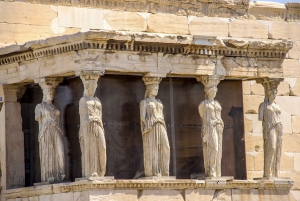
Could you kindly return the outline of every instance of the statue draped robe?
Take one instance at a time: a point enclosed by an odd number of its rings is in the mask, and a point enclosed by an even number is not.
[[[159,101],[153,101],[147,98],[140,102],[140,107],[146,109],[146,114],[145,119],[146,123],[141,122],[141,127],[143,138],[144,163],[145,175],[146,177],[153,176],[169,176],[170,151],[170,148],[164,119],[163,112],[163,107],[162,103],[158,100]]]
[[[43,103],[37,105],[35,109],[35,118],[39,123],[39,132],[38,136],[39,146],[39,151],[41,171],[41,182],[54,181],[62,181],[65,176],[65,161],[63,141],[63,136],[62,132],[60,128],[60,112],[57,106],[51,103],[47,103],[43,102]]]
[[[102,106],[100,100],[96,97],[91,98],[83,97],[79,101],[80,124],[79,138],[82,155],[81,159],[82,161],[82,176],[86,177],[94,175],[95,173],[99,176],[104,176],[106,171],[106,145],[103,125],[102,120]]]
[[[218,101],[214,100],[210,101],[206,99],[200,103],[198,108],[200,116],[202,120],[202,130],[203,152],[204,159],[205,175],[207,177],[212,177],[221,176],[221,168],[222,150],[222,146],[223,132],[224,124],[221,118],[221,106]]]

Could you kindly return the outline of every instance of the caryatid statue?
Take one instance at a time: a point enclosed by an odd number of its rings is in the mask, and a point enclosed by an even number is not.
[[[264,172],[263,176],[268,178],[273,177],[278,177],[280,169],[280,163],[282,143],[282,137],[283,131],[282,124],[280,118],[281,111],[279,107],[276,103],[275,100],[277,92],[277,88],[279,84],[282,79],[265,79],[262,81],[257,81],[264,86],[265,92],[265,100],[261,103],[259,107],[258,118],[262,123],[263,130],[264,150]]]
[[[217,86],[221,79],[223,79],[222,77],[215,75],[210,76],[201,76],[201,82],[204,86],[205,95],[205,99],[199,104],[198,109],[202,122],[202,133],[201,133],[203,144],[203,153],[204,159],[205,177],[221,177],[221,170],[222,148],[223,132],[224,124],[221,118],[221,111],[222,109],[220,104],[215,98],[217,91]]]
[[[162,102],[158,99],[156,99],[157,93],[158,95],[159,84],[162,78],[156,77],[143,77],[143,80],[146,86],[146,90],[144,98],[140,103],[140,111],[141,129],[143,141],[144,161],[144,166],[145,176],[148,177],[155,176],[159,177],[164,176],[169,176],[170,151],[170,147],[167,134],[167,131],[164,119],[163,110],[163,106]]]
[[[80,71],[80,77],[84,85],[84,93],[82,98],[80,99],[79,104],[80,123],[79,138],[80,144],[82,156],[81,155],[82,165],[82,177],[88,177],[92,176],[95,177],[103,177],[106,172],[106,144],[103,124],[102,121],[102,105],[99,99],[94,96],[97,86],[97,82],[101,71]]]
[[[57,104],[53,103],[53,101],[55,94],[55,89],[62,80],[61,78],[43,78],[39,80],[39,84],[43,91],[43,98],[42,103],[38,104],[35,109],[35,119],[39,124],[39,132],[38,136],[39,148],[39,152],[41,171],[41,182],[54,182],[63,181],[65,177],[65,159],[63,141],[63,134],[60,125],[60,110]]]

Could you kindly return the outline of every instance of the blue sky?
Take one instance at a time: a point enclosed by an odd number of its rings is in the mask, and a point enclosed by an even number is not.
[[[284,4],[288,2],[300,2],[300,0],[261,0],[262,1],[272,2],[276,2]],[[250,1],[252,2],[253,0]],[[260,1],[258,0],[256,0],[258,1]]]

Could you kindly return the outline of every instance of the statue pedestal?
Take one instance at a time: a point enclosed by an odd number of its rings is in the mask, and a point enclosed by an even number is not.
[[[110,176],[96,177],[91,176],[87,177],[77,178],[76,177],[75,182],[78,181],[83,181],[87,180],[85,181],[89,181],[102,180],[100,181],[107,180],[114,180],[114,176]]]
[[[174,176],[160,176],[162,177],[156,176],[153,176],[149,177],[142,177],[137,179],[140,180],[176,180],[176,177]]]
[[[274,184],[278,186],[281,185],[286,185],[284,184],[293,185],[294,183],[295,182],[291,180],[290,177],[263,177],[259,178],[254,178],[252,179],[256,181],[267,182],[274,182]]]
[[[232,176],[226,176],[222,177],[222,176],[220,177],[207,177],[203,178],[205,179],[205,189],[224,189],[227,183],[227,181],[231,181],[235,178]]]

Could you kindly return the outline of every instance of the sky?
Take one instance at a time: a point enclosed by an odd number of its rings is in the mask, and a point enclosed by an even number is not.
[[[288,2],[296,2],[300,3],[300,0],[256,0],[259,1],[274,2],[276,2],[284,4]],[[252,2],[253,0],[250,1]]]

